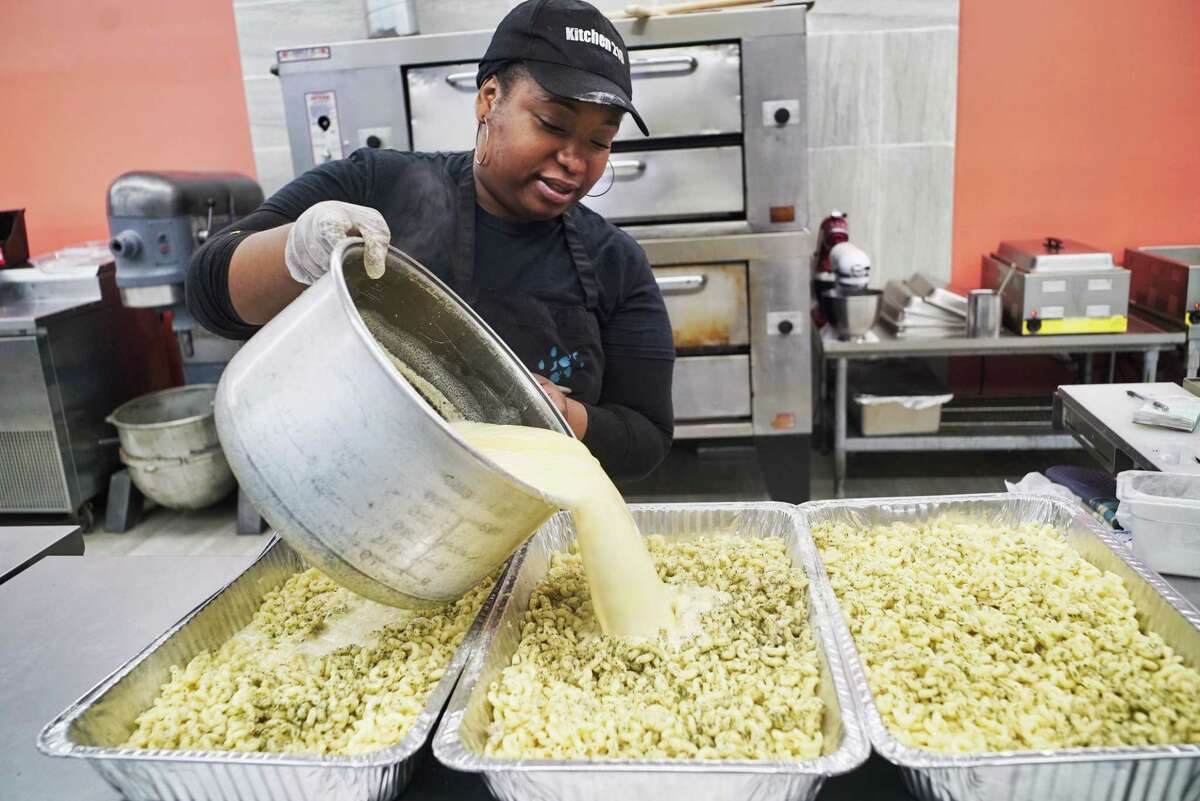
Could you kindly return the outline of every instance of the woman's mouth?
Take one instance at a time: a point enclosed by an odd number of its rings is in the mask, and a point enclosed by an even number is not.
[[[538,190],[546,200],[555,205],[565,205],[571,203],[575,198],[575,193],[579,190],[579,185],[538,175],[536,182]]]

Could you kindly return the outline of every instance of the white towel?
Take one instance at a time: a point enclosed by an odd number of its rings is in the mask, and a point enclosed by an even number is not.
[[[1158,403],[1165,405],[1166,409],[1156,407],[1153,401],[1144,403],[1133,413],[1133,422],[1190,432],[1194,431],[1200,418],[1200,398],[1186,398],[1174,397],[1153,399]]]

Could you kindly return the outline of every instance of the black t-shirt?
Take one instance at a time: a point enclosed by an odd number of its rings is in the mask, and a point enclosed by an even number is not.
[[[479,289],[492,292],[509,293],[527,292],[541,300],[561,306],[585,304],[585,294],[569,251],[561,219],[528,223],[514,223],[495,216],[476,204],[475,211],[475,249],[476,281]]]
[[[547,340],[545,350],[513,346],[528,368],[576,391],[575,398],[589,405],[589,426],[584,441],[615,479],[643,476],[666,456],[672,433],[671,377],[674,352],[669,320],[645,255],[633,239],[586,208],[576,206],[563,217],[544,222],[513,224],[489,214],[475,204],[470,154],[427,154],[363,149],[346,159],[327,163],[295,179],[227,231],[213,237],[194,255],[186,284],[189,310],[206,328],[229,338],[247,338],[258,329],[238,318],[228,295],[228,269],[235,248],[247,235],[291,222],[318,201],[335,200],[376,208],[388,223],[393,243],[426,266],[479,311],[506,340],[526,340],[519,329],[540,313],[574,342]],[[582,359],[589,346],[596,358]]]

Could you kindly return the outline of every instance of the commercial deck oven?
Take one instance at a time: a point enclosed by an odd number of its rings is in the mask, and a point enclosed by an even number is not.
[[[672,319],[678,356],[674,395],[677,439],[754,438],[771,494],[778,500],[807,500],[811,419],[808,263],[814,240],[808,231],[805,45],[806,3],[778,3],[769,6],[615,22],[629,49],[635,102],[652,136],[644,139],[629,118],[620,130],[611,159],[615,181],[608,194],[584,202],[638,239],[654,267]],[[293,163],[297,174],[363,146],[424,151],[471,150],[476,128],[473,116],[476,66],[490,39],[490,30],[292,47],[278,50],[276,70],[281,82]]]

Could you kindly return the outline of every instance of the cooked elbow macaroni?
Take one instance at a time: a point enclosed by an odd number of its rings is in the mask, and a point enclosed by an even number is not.
[[[865,665],[871,690],[885,722],[904,744],[948,753],[1083,747],[1200,743],[1200,673],[1185,664],[1157,634],[1139,629],[1137,610],[1119,576],[1098,569],[1075,552],[1053,526],[1030,524],[1003,528],[946,514],[924,522],[859,527],[844,522],[817,526],[813,533]]]
[[[485,753],[499,757],[562,759],[599,758],[732,759],[789,760],[814,758],[822,752],[823,705],[818,696],[819,668],[807,612],[806,577],[792,565],[782,540],[718,537],[674,544],[652,536],[648,544],[663,582],[676,587],[698,586],[723,593],[724,602],[698,616],[696,632],[678,640],[624,640],[600,635],[579,555],[556,554],[546,579],[533,590],[516,655],[487,693],[493,712]]]
[[[442,675],[493,584],[486,579],[457,602],[429,612],[407,612],[372,603],[340,587],[313,568],[290,577],[278,590],[268,593],[249,625],[215,651],[202,651],[184,667],[175,666],[153,705],[139,716],[127,746],[138,748],[216,750],[281,753],[354,754],[378,750],[399,742],[423,709],[427,696]]]

